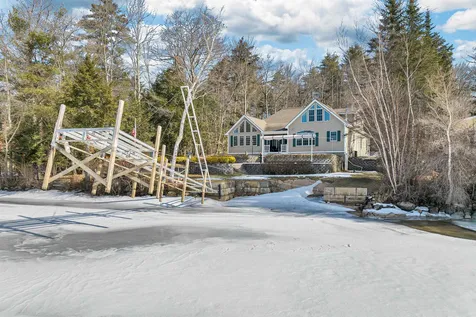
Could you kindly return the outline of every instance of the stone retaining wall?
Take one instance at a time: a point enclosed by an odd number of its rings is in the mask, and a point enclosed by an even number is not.
[[[217,194],[210,195],[210,197],[225,201],[235,197],[246,196],[251,196],[284,191],[295,188],[314,184],[317,180],[308,178],[288,178],[284,179],[274,178],[262,179],[258,180],[242,179],[218,180],[213,180],[213,188],[217,190]]]
[[[364,202],[368,193],[367,188],[345,187],[324,187],[324,201],[329,202],[338,203],[350,205]]]

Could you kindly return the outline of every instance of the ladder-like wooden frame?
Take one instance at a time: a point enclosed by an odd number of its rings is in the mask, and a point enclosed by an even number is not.
[[[201,175],[210,188],[212,187],[211,177],[210,176],[205,153],[202,140],[194,106],[189,86],[181,86],[181,91],[185,106],[185,110],[187,115],[188,120],[196,155]],[[187,95],[185,95],[185,90],[187,91]],[[190,116],[190,108],[192,113]]]
[[[126,177],[132,180],[132,196],[134,198],[137,184],[148,188],[148,193],[153,194],[155,187],[157,171],[159,175],[157,182],[157,197],[161,199],[163,190],[165,186],[193,193],[215,192],[212,187],[197,181],[188,177],[188,170],[184,175],[169,168],[165,161],[166,146],[162,145],[161,162],[158,161],[162,130],[160,125],[157,129],[156,141],[153,147],[120,130],[124,104],[122,99],[119,104],[114,127],[96,128],[61,128],[66,109],[65,105],[61,105],[59,113],[53,134],[42,189],[47,190],[50,183],[70,173],[79,168],[88,173],[94,180],[92,188],[92,194],[96,194],[98,185],[104,185],[106,193],[110,193],[113,180],[120,177]],[[53,176],[51,174],[56,153],[60,153],[71,162],[71,166]],[[108,163],[106,177],[101,176],[104,163]],[[98,162],[96,171],[92,169],[89,165],[94,162]],[[83,144],[85,148],[80,148],[77,144]]]

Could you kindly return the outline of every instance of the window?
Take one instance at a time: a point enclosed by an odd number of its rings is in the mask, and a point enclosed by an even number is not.
[[[330,135],[330,141],[333,142],[337,141],[337,133],[336,131],[332,131]]]
[[[309,122],[311,122],[315,121],[315,107],[313,106],[309,109],[308,114],[309,112]]]
[[[234,134],[238,134],[239,133],[239,129],[238,128],[234,130]]]
[[[249,146],[251,143],[251,137],[250,136],[246,136],[246,146]]]
[[[330,121],[330,113],[326,111],[325,112],[325,121]]]
[[[242,123],[240,126],[240,132],[245,132],[245,123]]]
[[[255,135],[253,136],[252,137],[252,145],[255,146],[257,145],[257,136]]]
[[[305,113],[303,114],[301,119],[303,123],[307,122],[307,113]]]
[[[305,138],[307,139],[304,139],[302,140],[303,146],[308,146],[309,144],[309,139]]]
[[[323,121],[323,119],[322,108],[319,107],[316,112],[316,121]]]
[[[244,136],[240,136],[240,146],[243,146],[244,144]]]
[[[302,146],[303,140],[301,139],[297,139],[296,142],[297,147],[298,146]]]
[[[251,132],[251,126],[249,122],[247,120],[246,125],[246,132]]]
[[[258,132],[255,127],[252,127],[252,132]]]
[[[238,144],[238,137],[237,136],[233,136],[233,146],[237,146]]]

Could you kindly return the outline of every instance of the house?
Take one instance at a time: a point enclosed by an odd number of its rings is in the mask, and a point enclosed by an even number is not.
[[[345,166],[347,170],[347,160],[349,156],[367,156],[369,152],[369,140],[358,132],[357,126],[352,125],[344,118],[355,117],[355,113],[344,109],[335,110],[314,99],[310,104],[303,108],[292,108],[284,109],[263,120],[246,115],[242,116],[225,135],[228,137],[228,153],[232,155],[244,154],[264,156],[271,153],[290,154],[336,154],[345,157]]]

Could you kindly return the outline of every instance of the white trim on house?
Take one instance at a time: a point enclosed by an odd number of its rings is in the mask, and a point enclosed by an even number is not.
[[[232,131],[238,126],[245,119],[254,127],[259,131],[263,133],[265,132],[251,120],[247,115],[243,115],[225,134],[227,136],[229,135],[231,131]]]
[[[314,99],[314,100],[293,118],[285,127],[287,130],[291,124],[299,118],[307,111],[308,111],[310,107],[316,103],[324,109],[330,113],[340,121],[345,125],[343,126],[348,126],[349,124],[348,122],[344,120],[341,116],[334,112],[332,109],[325,105]]]

